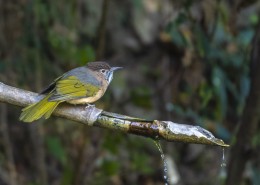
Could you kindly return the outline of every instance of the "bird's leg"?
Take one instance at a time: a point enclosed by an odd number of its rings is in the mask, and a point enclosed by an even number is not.
[[[93,125],[95,123],[99,116],[102,112],[104,110],[96,108],[94,104],[87,104],[87,106],[85,108],[85,117],[86,115],[88,125]]]

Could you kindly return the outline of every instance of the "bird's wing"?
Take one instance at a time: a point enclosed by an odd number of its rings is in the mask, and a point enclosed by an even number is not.
[[[95,95],[100,89],[99,87],[94,85],[90,83],[85,82],[81,82],[76,76],[67,76],[63,78],[56,81],[55,91],[54,89],[53,94],[48,100],[51,101],[65,101],[77,99],[85,97],[90,97]]]

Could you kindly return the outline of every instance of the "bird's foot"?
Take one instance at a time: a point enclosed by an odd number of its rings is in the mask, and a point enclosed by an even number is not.
[[[95,123],[99,116],[101,114],[103,110],[96,108],[95,105],[91,104],[87,104],[85,108],[85,115],[87,120],[87,124],[89,125],[93,125]]]
[[[87,104],[85,108],[85,110],[92,108],[95,108],[95,105],[93,104]]]

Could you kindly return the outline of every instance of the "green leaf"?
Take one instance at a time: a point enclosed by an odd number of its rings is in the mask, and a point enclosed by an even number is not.
[[[109,176],[111,176],[117,174],[119,172],[119,168],[120,166],[118,161],[108,160],[104,160],[102,164],[102,169],[105,174]]]
[[[216,117],[218,120],[222,120],[225,116],[227,111],[227,98],[226,85],[227,77],[226,79],[225,74],[220,67],[215,67],[213,71],[212,82],[214,86],[214,91],[216,94],[219,100],[217,103]]]
[[[104,137],[106,138],[103,143],[103,147],[109,151],[114,154],[117,154],[118,153],[118,149],[123,138],[123,135],[120,133],[115,134],[111,134],[111,132],[107,132],[106,136]]]
[[[71,185],[72,183],[72,182],[74,175],[76,175],[71,166],[69,165],[68,164],[65,168],[65,170],[63,172],[62,179],[60,184],[63,185]]]
[[[92,46],[90,45],[86,45],[85,47],[77,49],[75,53],[75,56],[74,57],[79,65],[84,65],[88,62],[95,61],[95,52]]]
[[[151,89],[150,89],[147,87],[138,87],[134,89],[133,90],[131,93],[132,99],[131,97],[132,101],[136,104],[135,105],[146,108],[150,108],[152,107],[151,96]]]
[[[195,26],[196,42],[196,49],[198,50],[199,54],[201,57],[205,57],[208,54],[211,47],[209,43],[208,37],[207,39],[205,32],[202,29],[197,23]]]
[[[94,55],[96,55],[94,50],[92,46],[88,45],[87,45],[85,49],[86,53],[86,61],[88,62],[95,61],[96,56]]]
[[[67,158],[66,153],[59,138],[54,136],[51,136],[47,137],[46,142],[47,144],[47,148],[51,155],[52,155],[60,162],[64,165],[67,161]]]
[[[241,31],[237,37],[237,40],[238,44],[239,44],[246,47],[252,42],[252,39],[254,35],[254,30],[252,29],[246,29],[242,31]]]
[[[199,90],[199,94],[202,100],[202,104],[201,106],[202,108],[206,108],[206,107],[211,99],[212,99],[213,95],[213,92],[211,88],[205,83],[204,83],[200,86]]]
[[[254,25],[256,25],[259,21],[259,16],[256,14],[252,14],[249,18],[251,23]]]
[[[258,131],[253,137],[252,141],[252,145],[255,149],[256,148],[260,146],[260,132]]]
[[[151,174],[154,170],[150,167],[149,160],[149,156],[146,154],[139,151],[134,151],[136,152],[133,152],[131,156],[132,158],[132,166],[133,170],[137,171],[144,174]],[[159,158],[159,155],[158,156]]]

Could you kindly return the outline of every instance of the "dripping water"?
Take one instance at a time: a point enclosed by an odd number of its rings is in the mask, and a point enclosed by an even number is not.
[[[226,167],[225,154],[225,149],[226,148],[222,147],[222,157],[221,166],[222,168]]]
[[[221,167],[220,170],[219,177],[220,179],[218,180],[222,181],[227,178],[226,165],[225,153],[225,149],[226,148],[222,147],[222,155],[220,167]]]
[[[163,163],[164,168],[163,172],[163,176],[165,183],[165,185],[168,185],[169,179],[168,174],[168,170],[167,163],[165,159],[165,156],[160,143],[159,140],[153,140],[158,149],[160,153],[161,159]]]

